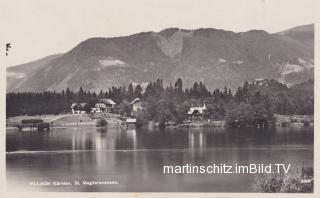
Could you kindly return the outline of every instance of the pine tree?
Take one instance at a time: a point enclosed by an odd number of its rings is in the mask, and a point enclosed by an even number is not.
[[[142,96],[142,88],[140,84],[136,85],[134,92],[134,98],[141,98]]]
[[[132,101],[134,98],[134,91],[132,83],[130,83],[128,87],[127,95],[126,98],[130,101]]]
[[[177,95],[181,95],[183,91],[183,86],[182,79],[181,78],[177,78],[179,79],[175,82],[174,87],[174,89],[177,94]]]

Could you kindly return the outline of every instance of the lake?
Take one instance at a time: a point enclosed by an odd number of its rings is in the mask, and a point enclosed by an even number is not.
[[[175,129],[157,130],[137,129],[125,130],[117,128],[110,128],[106,130],[99,130],[95,128],[73,128],[58,128],[43,132],[19,132],[15,130],[7,130],[6,137],[6,148],[7,182],[8,190],[47,191],[95,191],[134,192],[138,191],[147,192],[151,191],[156,192],[168,191],[179,192],[251,192],[254,179],[254,174],[163,174],[163,166],[168,165],[176,166],[190,164],[194,165],[231,164],[241,164],[258,163],[262,164],[279,163],[289,163],[293,166],[313,167],[313,153],[314,137],[313,128],[306,127],[300,128],[246,129],[225,129],[221,128],[199,129]],[[52,185],[46,186],[44,182],[69,182],[73,184],[78,181],[106,181],[111,183],[92,185]]]

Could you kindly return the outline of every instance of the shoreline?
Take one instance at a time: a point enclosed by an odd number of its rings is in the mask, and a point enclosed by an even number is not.
[[[58,128],[81,127],[96,127],[96,121],[99,119],[93,119],[87,114],[69,114],[65,114],[51,115],[52,114],[44,115],[40,115],[28,116],[26,115],[22,116],[10,117],[6,119],[6,129],[11,130],[16,129],[16,125],[20,123],[24,119],[41,119],[45,122],[50,123],[50,128]],[[310,128],[314,126],[314,115],[284,115],[274,114],[274,126],[287,127],[292,127],[297,128],[310,126]],[[167,122],[165,126],[167,128],[223,128],[227,127],[226,120],[203,120],[201,119],[179,124],[171,121]],[[115,114],[105,114],[100,116],[100,118],[104,118],[108,123],[108,127],[125,127],[125,121],[121,120],[119,115]],[[152,127],[159,127],[159,123],[153,121],[149,121],[149,126],[151,122]]]

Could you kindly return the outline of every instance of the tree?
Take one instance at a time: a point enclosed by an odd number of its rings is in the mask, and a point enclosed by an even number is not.
[[[174,89],[177,94],[177,95],[181,95],[183,91],[183,86],[181,78],[177,78],[179,79],[175,82],[174,87]]]
[[[134,92],[134,98],[141,98],[142,96],[142,88],[140,84],[136,85]]]
[[[134,91],[132,83],[130,83],[128,87],[128,89],[126,99],[130,101],[133,100],[134,96]]]
[[[127,116],[131,115],[132,108],[130,103],[126,100],[123,100],[121,104],[120,103],[119,112],[122,116],[123,115]]]
[[[84,102],[85,100],[85,93],[82,87],[83,86],[81,86],[77,94],[77,101],[80,102]]]

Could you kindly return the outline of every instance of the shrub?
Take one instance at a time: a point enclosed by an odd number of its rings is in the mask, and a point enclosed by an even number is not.
[[[263,104],[249,105],[251,104],[241,103],[239,104],[233,104],[227,107],[226,110],[226,114],[225,118],[227,125],[234,127],[240,127],[259,126],[264,126],[266,127],[272,123],[273,121],[272,113]]]
[[[253,187],[253,191],[257,192],[272,193],[309,193],[313,192],[313,177],[309,175],[309,178],[311,178],[311,183],[302,183],[301,181],[303,173],[303,169],[296,168],[292,169],[287,173],[281,172],[283,173],[275,174],[259,174],[255,175],[254,183],[252,187]]]
[[[136,119],[136,127],[140,128],[141,127],[145,125],[147,125],[148,121],[147,117],[144,112],[138,112]]]
[[[310,126],[310,122],[306,121],[303,121],[304,126],[306,127]]]
[[[108,123],[107,123],[106,119],[102,118],[98,120],[97,119],[96,126],[99,127],[103,127],[107,126]]]
[[[131,115],[132,107],[130,103],[128,101],[124,100],[123,102],[122,100],[122,104],[121,102],[118,110],[118,112],[121,116],[122,115],[130,116]]]

